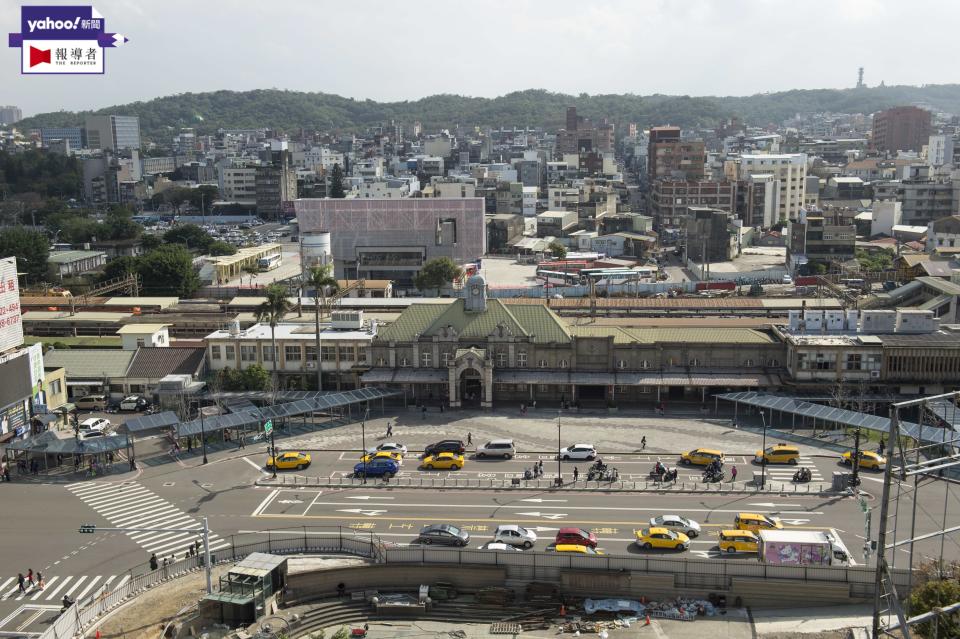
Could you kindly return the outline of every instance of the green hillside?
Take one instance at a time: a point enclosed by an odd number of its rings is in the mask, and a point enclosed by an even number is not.
[[[941,111],[960,113],[960,85],[896,86],[838,90],[798,90],[739,97],[703,97],[652,95],[568,95],[530,89],[494,98],[481,98],[436,94],[416,101],[384,102],[346,98],[332,94],[269,90],[186,93],[102,109],[94,113],[132,114],[140,116],[143,135],[151,140],[166,141],[181,127],[191,126],[207,134],[222,128],[244,128],[265,127],[288,131],[301,128],[329,131],[355,131],[393,119],[406,124],[420,120],[427,131],[459,124],[466,126],[540,126],[552,129],[563,126],[565,106],[576,105],[580,114],[597,119],[605,116],[618,125],[633,121],[643,126],[669,123],[687,127],[712,126],[722,119],[735,115],[752,124],[777,123],[797,113],[823,111],[868,113],[892,106],[921,103]],[[35,115],[18,123],[21,128],[82,125],[85,112],[60,112]]]

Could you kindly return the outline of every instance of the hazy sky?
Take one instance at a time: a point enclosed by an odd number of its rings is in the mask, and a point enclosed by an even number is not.
[[[108,31],[126,34],[131,40],[124,48],[108,52],[105,76],[20,76],[18,48],[4,48],[0,62],[0,104],[18,104],[26,113],[96,108],[177,93],[227,89],[277,88],[325,92],[377,100],[415,99],[438,92],[490,97],[529,87],[563,92],[713,95],[739,95],[796,88],[852,87],[858,66],[865,66],[867,85],[949,83],[960,81],[955,44],[960,15],[960,2],[923,0],[491,0],[476,3],[457,0],[335,0],[96,0],[95,6],[105,17]],[[0,31],[19,32],[19,2],[0,0]]]

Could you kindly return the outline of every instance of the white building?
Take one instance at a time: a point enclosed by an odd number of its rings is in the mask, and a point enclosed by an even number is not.
[[[231,202],[256,203],[256,167],[222,167],[219,172],[219,183],[220,199]]]
[[[365,180],[357,186],[357,197],[362,198],[379,198],[394,199],[410,197],[412,193],[419,191],[419,181],[414,177],[405,177],[399,178],[380,178],[372,180]]]
[[[806,189],[807,154],[775,154],[741,155],[738,161],[738,179],[746,179],[752,174],[773,174],[779,195],[779,205],[778,216],[780,220],[796,221],[804,205]]]
[[[522,190],[522,212],[525,217],[535,217],[537,209],[538,188],[534,186],[530,187],[525,186]]]
[[[951,135],[944,135],[930,135],[927,152],[928,163],[934,167],[941,167],[951,165],[953,160],[954,141]]]
[[[139,348],[170,347],[170,340],[168,330],[168,324],[134,324],[123,325],[116,333],[121,336],[123,350],[135,350]]]
[[[292,155],[293,165],[298,168],[303,168],[311,170],[319,174],[322,173],[332,171],[334,165],[344,166],[344,158],[343,154],[332,150],[326,147],[314,147],[307,150],[294,152]]]
[[[893,230],[895,226],[901,225],[902,219],[902,203],[894,200],[886,200],[882,201],[874,201],[872,205],[871,230],[870,231],[871,236],[876,236],[882,234],[890,237],[894,236]]]

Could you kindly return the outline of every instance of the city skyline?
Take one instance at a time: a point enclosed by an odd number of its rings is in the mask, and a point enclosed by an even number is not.
[[[375,10],[287,2],[265,6],[247,2],[188,4],[181,0],[165,3],[162,12],[143,2],[105,0],[96,5],[113,28],[122,29],[132,40],[121,52],[110,52],[106,76],[21,77],[15,64],[20,52],[9,47],[2,74],[6,88],[0,102],[19,105],[27,116],[49,111],[95,109],[179,93],[267,88],[322,92],[378,101],[411,100],[442,93],[490,97],[530,88],[575,94],[635,93],[709,96],[742,95],[806,88],[847,88],[855,86],[858,66],[866,67],[865,84],[941,84],[956,80],[950,62],[951,25],[960,17],[960,7],[924,2],[902,5],[880,0],[862,0],[842,3],[812,2],[790,32],[776,19],[789,4],[775,0],[744,0],[727,3],[702,2],[680,6],[667,2],[525,3],[492,2],[485,14],[442,3],[426,2],[415,13],[397,5],[379,5]],[[925,33],[926,61],[921,68],[890,43],[917,29]],[[462,30],[486,14],[492,25],[471,47]],[[7,33],[19,30],[17,11],[7,11],[0,20],[0,25]],[[223,22],[226,8],[239,19]],[[817,64],[796,64],[812,57],[822,60]]]

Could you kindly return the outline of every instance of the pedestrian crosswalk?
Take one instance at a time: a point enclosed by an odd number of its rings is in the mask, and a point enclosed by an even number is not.
[[[145,487],[135,482],[95,482],[70,485],[66,488],[111,523],[111,527],[126,528],[175,529],[183,532],[163,531],[144,532],[140,531],[125,533],[131,540],[148,552],[157,555],[158,559],[172,556],[178,559],[200,539],[202,543],[202,523]],[[228,547],[228,543],[211,531],[209,538],[211,552]]]
[[[791,482],[795,473],[799,468],[804,467],[811,471],[811,482],[823,482],[824,478],[822,474],[815,464],[811,457],[801,456],[796,465],[785,465],[769,464],[766,471],[768,478],[775,481]]]
[[[63,597],[67,596],[74,600],[78,601],[90,596],[98,596],[105,592],[110,592],[122,586],[130,579],[130,575],[54,575],[45,579],[45,588],[41,590],[38,585],[25,584],[26,592],[21,592],[16,577],[12,577],[0,582],[0,601],[13,600],[43,601],[59,603]]]

